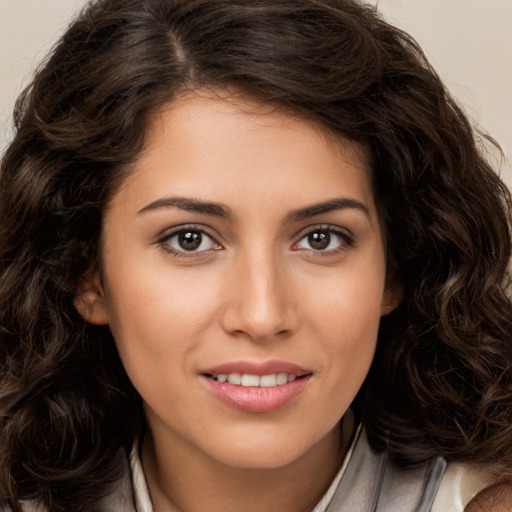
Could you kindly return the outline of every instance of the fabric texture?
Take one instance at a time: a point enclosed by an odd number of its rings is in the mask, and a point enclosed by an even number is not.
[[[401,470],[391,463],[384,454],[376,454],[370,447],[363,429],[358,429],[341,468],[327,491],[311,512],[463,512],[465,506],[478,492],[491,483],[485,473],[465,464],[448,464],[441,458],[435,459],[428,464],[412,470]],[[110,512],[154,512],[148,490],[140,459],[138,444],[134,444],[129,457],[125,459],[126,471],[122,480],[105,503],[104,510]]]
[[[389,461],[385,453],[377,454],[369,446],[364,429],[359,428],[348,451],[343,464],[327,491],[311,512],[463,512],[465,506],[478,492],[491,483],[484,472],[465,464],[448,464],[441,458],[435,459],[428,464],[414,469],[402,470],[398,468]],[[103,512],[154,512],[141,462],[138,442],[134,444],[129,455],[122,450],[118,453],[119,463],[122,475],[102,501],[99,508]],[[31,503],[24,503],[24,512],[47,512]]]

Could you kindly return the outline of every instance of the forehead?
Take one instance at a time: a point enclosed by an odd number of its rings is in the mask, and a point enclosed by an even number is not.
[[[279,190],[299,201],[312,202],[325,199],[330,190],[357,195],[369,203],[373,203],[368,153],[365,147],[324,129],[320,124],[277,106],[230,94],[189,93],[159,109],[150,119],[144,149],[121,189],[128,188],[135,192],[134,201],[161,193],[170,193],[197,197],[209,200],[210,196],[253,195],[260,191],[261,201],[275,196],[272,191]]]
[[[307,136],[310,140],[321,139],[333,151],[337,151],[341,158],[351,160],[358,163],[360,167],[370,172],[371,166],[371,153],[369,148],[365,143],[355,141],[308,115],[291,106],[274,101],[261,100],[254,96],[241,90],[227,87],[212,90],[208,89],[200,89],[181,93],[171,101],[162,105],[152,113],[149,119],[146,137],[146,142],[150,144],[156,142],[163,134],[162,129],[169,125],[169,113],[173,113],[174,127],[188,123],[195,117],[199,119],[210,114],[209,121],[216,117],[220,120],[219,114],[234,116],[249,119],[255,124],[269,129],[286,126],[296,131],[299,126],[309,132]],[[196,127],[198,137],[202,132],[199,120]]]

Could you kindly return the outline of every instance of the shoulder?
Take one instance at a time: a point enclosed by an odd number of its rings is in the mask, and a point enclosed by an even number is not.
[[[499,496],[500,508],[496,507],[494,479],[490,473],[472,464],[447,463],[443,458],[437,457],[422,465],[406,469],[395,465],[385,452],[376,452],[369,446],[364,428],[355,446],[342,479],[331,504],[333,510],[374,510],[377,502],[378,510],[427,512],[511,512],[512,507],[503,508],[507,495],[512,501],[512,483],[503,486],[508,493],[502,492]],[[366,507],[360,507],[363,501]]]
[[[135,506],[134,497],[134,492],[131,468],[130,465],[130,454],[123,448],[117,453],[119,472],[119,476],[118,480],[114,482],[110,489],[110,491],[99,504],[99,510],[107,512],[136,512],[141,510]]]
[[[39,505],[35,502],[31,501],[21,501],[22,512],[48,512],[47,510]],[[11,506],[7,504],[1,503],[0,506],[0,512],[12,512]]]
[[[95,509],[99,512],[145,512],[152,509],[140,509],[136,507],[134,500],[131,474],[129,456],[123,447],[117,453],[115,461],[119,471],[119,476],[108,488],[106,495],[100,500]],[[23,501],[20,503],[22,512],[52,512],[34,501]],[[0,502],[0,512],[13,512],[9,505]]]
[[[468,464],[449,463],[439,486],[432,508],[432,512],[463,512],[467,504],[479,493],[494,482],[488,473],[481,469]]]
[[[510,512],[512,509],[512,481],[505,481],[487,487],[473,498],[464,511],[465,512]]]

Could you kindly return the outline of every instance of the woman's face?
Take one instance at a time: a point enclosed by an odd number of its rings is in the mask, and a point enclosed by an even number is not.
[[[283,113],[258,110],[255,104],[229,102],[218,97],[191,95],[170,105],[153,119],[146,149],[112,201],[104,217],[101,286],[95,278],[77,302],[77,307],[93,323],[108,323],[127,372],[143,400],[148,425],[155,441],[237,467],[280,467],[313,450],[331,435],[357,393],[367,373],[374,354],[380,317],[392,309],[394,295],[386,286],[386,269],[383,236],[372,192],[370,172],[363,149],[348,141],[335,142],[314,124]]]

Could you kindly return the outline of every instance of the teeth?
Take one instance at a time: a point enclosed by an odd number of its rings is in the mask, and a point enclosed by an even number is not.
[[[277,385],[282,385],[287,383],[288,381],[288,374],[284,373],[279,373],[278,375],[277,373],[276,379]]]
[[[227,377],[227,382],[231,384],[237,385],[241,385],[241,374],[235,373],[231,374],[230,373]]]
[[[283,385],[287,383],[292,382],[297,379],[297,375],[293,374],[282,373],[265,375],[260,377],[260,376],[249,374],[232,373],[230,374],[223,374],[211,375],[211,378],[221,383],[227,382],[234,385],[240,385],[246,387],[271,387]]]
[[[277,384],[277,376],[274,374],[270,375],[260,376],[259,383],[260,387],[269,387],[276,386]]]
[[[253,387],[261,385],[260,384],[260,380],[259,376],[247,374],[243,374],[241,378],[241,382],[242,386],[247,387],[253,386]]]

